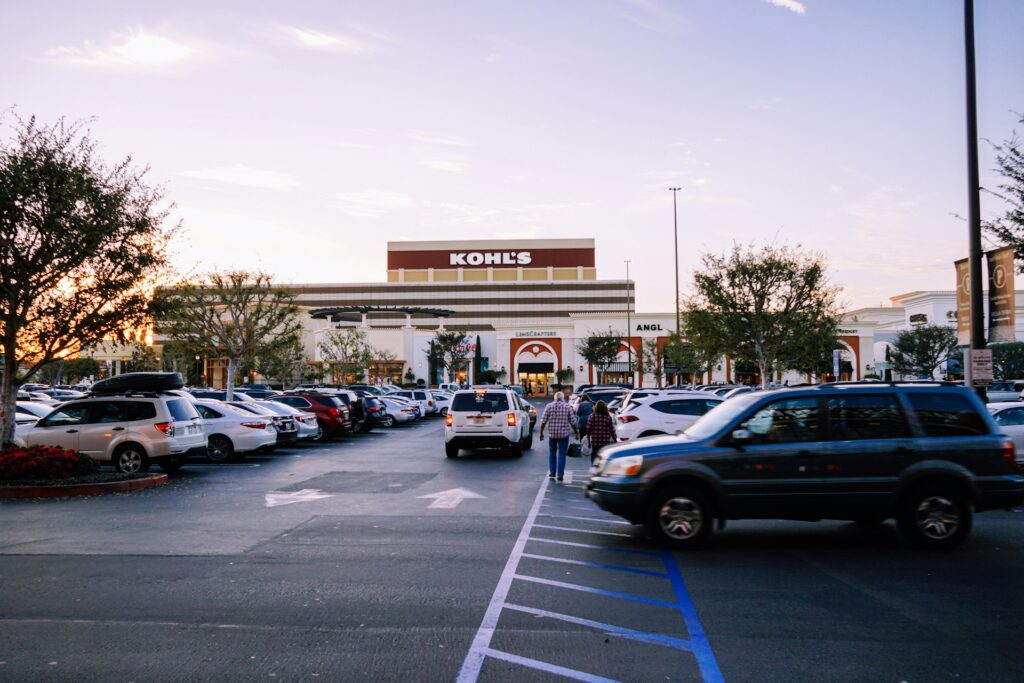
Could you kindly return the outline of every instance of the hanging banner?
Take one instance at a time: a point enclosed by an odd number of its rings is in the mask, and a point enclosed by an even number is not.
[[[988,341],[994,343],[1015,341],[1015,299],[1014,276],[1014,248],[1007,246],[986,253],[988,276],[989,326]]]
[[[970,342],[971,322],[970,277],[969,259],[962,259],[955,262],[957,284],[956,291],[957,337],[957,346],[968,346]]]

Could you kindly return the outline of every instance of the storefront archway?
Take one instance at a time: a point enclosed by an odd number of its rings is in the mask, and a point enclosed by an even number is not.
[[[512,379],[520,385],[529,396],[545,396],[549,393],[551,384],[555,382],[555,372],[559,365],[558,353],[554,347],[548,343],[543,341],[532,340],[522,345],[516,352],[513,361],[514,373]]]

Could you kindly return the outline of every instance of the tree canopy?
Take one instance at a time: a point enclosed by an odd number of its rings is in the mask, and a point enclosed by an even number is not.
[[[46,126],[33,117],[26,120],[15,119],[12,138],[0,141],[0,355],[4,356],[0,388],[0,445],[13,437],[16,388],[56,359],[72,356],[100,342],[118,339],[149,325],[149,294],[167,268],[166,245],[175,228],[166,225],[169,208],[163,205],[163,192],[144,182],[146,170],[135,167],[130,157],[109,167],[99,156],[98,146],[81,124],[69,124],[62,120]]]
[[[441,366],[446,377],[444,381],[451,381],[453,371],[466,362],[468,351],[467,345],[469,337],[466,332],[457,330],[438,330],[435,334],[430,348],[426,351],[427,357]]]
[[[701,268],[694,273],[694,295],[685,303],[684,334],[693,343],[705,348],[722,350],[736,360],[749,360],[757,364],[763,384],[770,382],[772,369],[799,365],[808,340],[836,339],[840,316],[837,301],[839,289],[829,284],[823,257],[794,247],[769,245],[761,247],[735,245],[730,252],[721,255],[704,254]]]
[[[1024,265],[1024,146],[1014,132],[1008,140],[994,147],[996,154],[996,170],[1001,174],[1003,181],[991,193],[1005,202],[1007,207],[1005,213],[999,218],[984,223],[985,230],[1000,242],[1013,246],[1017,262]],[[1020,122],[1024,124],[1024,116]]]
[[[904,377],[923,378],[931,378],[936,370],[951,357],[956,348],[956,330],[952,327],[936,325],[924,325],[908,330],[903,330],[898,333],[890,351],[890,362],[895,373]]]
[[[610,328],[605,331],[594,332],[580,340],[577,344],[577,351],[581,357],[598,369],[598,381],[604,381],[604,375],[607,367],[616,360],[623,342],[623,337],[621,333]]]
[[[293,294],[286,288],[275,285],[267,272],[233,271],[214,271],[194,281],[181,282],[175,287],[159,291],[156,308],[159,318],[159,331],[173,339],[203,350],[204,354],[228,358],[227,399],[233,400],[235,375],[242,362],[251,362],[262,352],[293,343],[300,333],[301,325]]]

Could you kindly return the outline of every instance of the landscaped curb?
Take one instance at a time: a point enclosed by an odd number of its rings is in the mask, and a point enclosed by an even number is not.
[[[97,483],[43,486],[0,486],[0,499],[39,498],[55,498],[87,496],[126,492],[162,486],[168,482],[168,475],[164,473],[155,473],[147,476],[129,480]]]

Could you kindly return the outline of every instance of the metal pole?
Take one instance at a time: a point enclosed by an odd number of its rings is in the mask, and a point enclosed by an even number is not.
[[[632,337],[631,318],[631,303],[630,299],[631,287],[629,268],[631,261],[625,259],[627,280],[627,298],[626,302],[627,308],[627,356],[628,362],[627,366],[629,378],[629,384],[633,383],[632,359],[631,342]]]
[[[679,306],[679,261],[678,238],[677,201],[677,192],[681,190],[681,187],[671,187],[667,189],[672,192],[673,196],[674,241],[675,267],[675,299],[674,303],[676,322],[676,333],[681,336],[681,324]]]
[[[980,193],[975,68],[973,0],[964,0],[964,15],[966,70],[966,103],[968,199],[969,260],[971,315],[971,338],[970,351],[986,349],[983,300],[981,227],[980,210]],[[986,389],[978,386],[977,391],[982,400],[986,400]],[[965,361],[970,364],[970,353]]]

